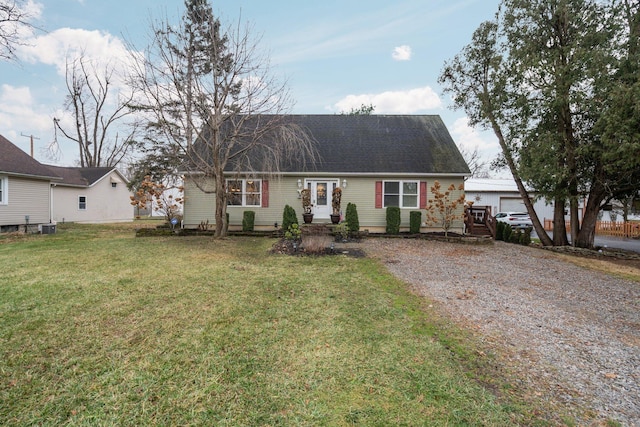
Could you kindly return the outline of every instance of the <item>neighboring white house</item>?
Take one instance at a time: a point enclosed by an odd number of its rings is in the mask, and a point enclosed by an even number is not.
[[[513,179],[483,179],[471,178],[465,181],[465,195],[467,201],[472,201],[474,207],[487,206],[491,208],[491,214],[494,215],[499,212],[513,211],[516,212],[527,212],[526,208],[519,194],[516,183]],[[543,198],[535,201],[535,193],[530,193],[530,197],[534,200],[534,208],[541,222],[544,223],[544,219],[553,220],[554,212],[554,208],[553,201],[548,201]],[[582,209],[582,202],[579,207]]]
[[[37,231],[39,226],[51,223],[51,209],[50,186],[57,178],[54,172],[31,157],[0,134],[0,232],[6,232],[22,230]]]
[[[100,167],[88,168],[48,166],[56,176],[60,176],[62,180],[52,184],[52,209],[54,222],[65,222],[101,223],[110,222],[124,222],[133,220],[133,209],[130,198],[132,194],[127,187],[127,180],[117,169],[110,167]]]

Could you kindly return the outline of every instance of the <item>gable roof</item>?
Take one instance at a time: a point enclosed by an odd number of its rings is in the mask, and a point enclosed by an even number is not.
[[[54,179],[58,178],[54,172],[44,165],[34,159],[7,139],[0,134],[0,173],[49,179]]]
[[[110,167],[71,167],[47,166],[53,171],[62,178],[62,182],[58,183],[58,185],[80,186],[85,187],[91,186],[104,177],[112,171],[117,169]]]
[[[470,171],[441,118],[437,115],[334,115],[289,115],[284,117],[284,122],[299,126],[314,140],[319,159],[315,164],[305,164],[294,159],[281,166],[280,171],[284,173],[302,173],[306,172],[374,175],[409,174],[441,174],[470,175]],[[259,152],[251,162],[254,166],[260,165]],[[247,122],[249,126],[259,120],[259,115]],[[239,169],[231,164],[227,166],[228,171]],[[206,139],[206,131],[199,136]]]
[[[388,174],[470,174],[470,170],[455,144],[441,118],[436,115],[292,115],[292,121],[308,132],[316,141],[320,159],[316,167],[317,171],[336,173]],[[294,168],[285,172],[295,172]]]

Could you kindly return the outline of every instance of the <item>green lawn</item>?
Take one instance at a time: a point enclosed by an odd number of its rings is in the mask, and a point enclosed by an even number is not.
[[[342,257],[294,257],[267,254],[273,239],[241,236],[217,241],[209,237],[135,237],[131,227],[59,225],[57,235],[0,237],[0,425],[214,425],[218,426],[349,425],[508,426],[515,422],[538,423],[517,404],[500,402],[475,381],[459,351],[455,351],[421,307],[421,302],[374,260]]]

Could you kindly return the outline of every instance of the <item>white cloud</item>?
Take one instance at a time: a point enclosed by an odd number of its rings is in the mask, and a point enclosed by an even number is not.
[[[75,58],[81,55],[90,60],[99,68],[103,68],[106,64],[125,63],[131,60],[131,56],[122,40],[106,32],[67,28],[61,28],[45,35],[33,38],[28,41],[28,46],[20,47],[19,54],[25,62],[40,63],[55,66],[59,75],[65,76],[65,65],[68,58]]]
[[[467,116],[456,120],[450,130],[452,136],[456,143],[467,150],[472,151],[477,148],[479,151],[496,150],[498,147],[495,137],[491,138],[491,134],[480,132],[469,125]]]
[[[406,45],[402,45],[402,46],[395,47],[392,54],[392,58],[397,61],[409,61],[411,58],[412,54],[412,50],[410,46]]]
[[[437,109],[442,106],[441,100],[429,85],[424,87],[403,91],[388,91],[377,94],[371,94],[349,95],[339,101],[335,104],[333,109],[337,111],[349,111],[353,108],[358,108],[363,104],[368,105],[372,104],[375,107],[374,114],[412,114],[420,111]]]

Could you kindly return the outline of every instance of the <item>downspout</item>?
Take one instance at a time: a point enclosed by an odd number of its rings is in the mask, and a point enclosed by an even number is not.
[[[55,183],[54,183],[50,183],[50,209],[49,218],[50,216],[49,224],[53,224],[54,201],[53,192],[56,185]]]

